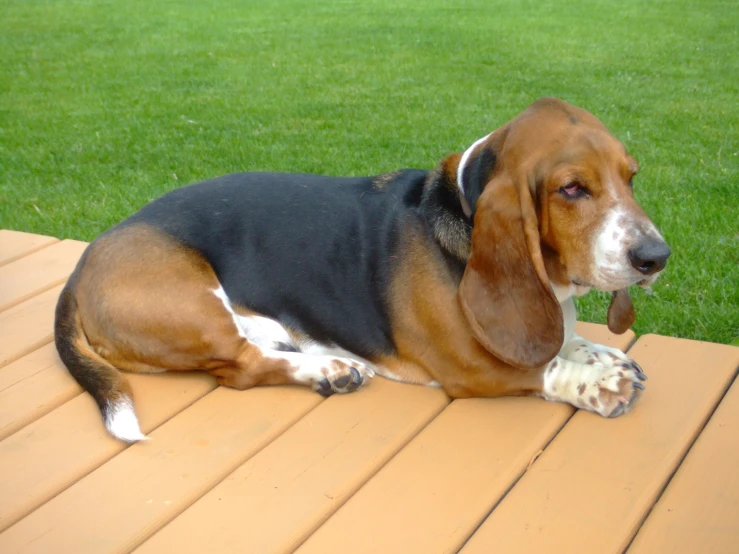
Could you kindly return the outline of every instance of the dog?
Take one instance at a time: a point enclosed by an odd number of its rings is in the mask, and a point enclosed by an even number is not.
[[[344,178],[288,173],[238,173],[186,186],[165,194],[98,237],[86,249],[59,298],[55,318],[55,343],[61,358],[75,380],[95,398],[109,433],[127,443],[145,439],[136,418],[130,386],[120,370],[143,373],[205,369],[223,386],[245,389],[258,385],[304,384],[325,396],[355,391],[376,374],[398,381],[442,387],[453,398],[532,394],[615,418],[631,409],[646,377],[638,365],[619,350],[591,343],[573,333],[576,314],[573,298],[594,289],[613,292],[608,314],[609,329],[622,334],[635,320],[627,287],[652,284],[665,266],[671,251],[652,221],[634,199],[632,187],[638,164],[595,116],[561,100],[544,97],[511,121],[470,146],[464,153],[447,155],[432,171],[408,169],[373,177]]]

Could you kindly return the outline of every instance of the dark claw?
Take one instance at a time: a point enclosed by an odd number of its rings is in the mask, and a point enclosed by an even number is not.
[[[631,385],[635,388],[642,390],[642,391],[645,390],[645,386],[640,382],[635,382]]]
[[[362,379],[361,375],[357,369],[353,367],[350,368],[351,378],[351,384],[347,387],[347,391],[350,392],[355,390],[362,384]]]
[[[352,378],[352,375],[348,374],[343,376],[342,376],[334,380],[334,386],[341,389],[345,388],[349,383]]]
[[[632,366],[634,370],[638,373],[644,374],[644,372],[642,368],[636,362],[632,360],[631,363]]]
[[[327,397],[331,396],[334,392],[328,380],[329,379],[323,379],[317,383],[315,390],[322,396]]]
[[[636,376],[639,380],[644,381],[646,381],[648,378],[646,374],[642,373],[637,373]]]
[[[636,399],[637,395],[637,391],[633,389],[631,397],[628,403],[624,404],[624,403],[619,402],[619,404],[608,417],[613,418],[617,417],[621,415],[625,412],[627,407],[631,405]],[[635,383],[634,386],[641,384],[639,383]]]
[[[625,407],[624,403],[619,403],[619,404],[608,417],[610,418],[614,418],[619,416],[624,413]]]

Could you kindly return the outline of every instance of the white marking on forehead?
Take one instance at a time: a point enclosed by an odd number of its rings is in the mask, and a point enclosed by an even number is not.
[[[460,191],[464,194],[464,189],[462,180],[463,178],[463,172],[467,162],[469,158],[476,148],[491,136],[494,133],[490,133],[484,137],[480,138],[467,149],[462,155],[458,165],[457,172],[457,184]]]

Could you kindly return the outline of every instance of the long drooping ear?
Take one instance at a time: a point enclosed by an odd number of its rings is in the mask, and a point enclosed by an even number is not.
[[[628,330],[634,322],[635,318],[635,313],[633,305],[629,295],[627,289],[622,289],[613,292],[611,302],[608,309],[607,318],[607,324],[610,331],[616,334],[622,334]]]
[[[487,350],[510,365],[521,368],[539,367],[554,358],[562,346],[564,337],[563,318],[560,306],[552,291],[542,257],[535,210],[527,181],[516,183],[509,175],[504,173],[495,177],[484,189],[477,204],[472,236],[471,254],[458,291],[460,303],[465,316],[477,339]]]

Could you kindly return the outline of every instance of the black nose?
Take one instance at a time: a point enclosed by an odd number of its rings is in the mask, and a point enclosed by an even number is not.
[[[665,266],[667,260],[671,254],[671,250],[665,242],[661,240],[653,238],[645,238],[629,251],[629,256],[632,266],[641,273],[645,275],[651,275],[662,270]]]

